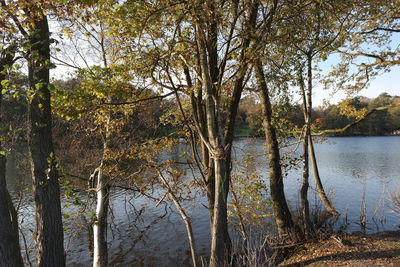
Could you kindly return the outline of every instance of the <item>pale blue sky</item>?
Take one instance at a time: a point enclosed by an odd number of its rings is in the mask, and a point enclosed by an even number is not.
[[[368,87],[360,91],[357,95],[360,95],[372,98],[376,97],[382,93],[385,92],[391,95],[400,95],[400,66],[398,65],[391,68],[389,72],[382,72],[371,80]],[[347,97],[344,92],[340,91],[336,93],[332,96],[332,91],[324,90],[316,83],[313,98],[314,106],[322,105],[324,100],[327,100],[331,103],[336,103]],[[341,58],[337,53],[330,56],[327,61],[323,62],[319,65],[323,73],[328,73],[332,65],[337,64]],[[391,47],[391,51],[397,51],[397,55],[399,55],[400,39],[400,34],[394,33],[389,41],[386,45]],[[363,50],[371,52],[371,54],[379,54],[380,48],[374,45],[366,44],[362,46]],[[359,64],[363,62],[366,63],[372,63],[376,60],[364,57],[355,61]]]
[[[365,96],[370,98],[377,97],[380,93],[386,92],[391,95],[400,95],[400,66],[392,67],[390,72],[383,73],[373,79],[368,87],[360,91],[357,95]],[[341,91],[336,93],[332,96],[332,90],[323,90],[320,86],[316,86],[315,91],[313,97],[314,106],[322,105],[323,101],[327,100],[331,103],[337,103],[346,98],[346,94]]]

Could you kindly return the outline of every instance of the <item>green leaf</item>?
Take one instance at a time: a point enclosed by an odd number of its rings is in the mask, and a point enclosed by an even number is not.
[[[6,88],[10,87],[11,83],[10,81],[5,79],[6,80],[2,80],[1,82],[1,86]]]

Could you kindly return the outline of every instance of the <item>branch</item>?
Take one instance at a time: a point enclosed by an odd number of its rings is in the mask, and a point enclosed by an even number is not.
[[[8,10],[6,2],[3,0],[1,2],[0,0],[1,7],[5,9],[7,13],[12,19],[23,36],[27,37],[28,35],[27,31],[23,28],[20,22],[16,16]]]
[[[374,113],[374,112],[388,109],[398,107],[400,107],[400,105],[390,105],[388,106],[384,106],[375,108],[369,111],[362,117],[353,122],[348,124],[344,127],[339,129],[330,129],[322,131],[317,133],[313,133],[313,135],[318,136],[325,135],[323,134],[338,133],[342,133],[366,119],[369,116]]]
[[[373,29],[372,30],[366,31],[361,32],[361,34],[368,34],[378,31],[382,31],[391,32],[400,33],[400,29],[387,28],[381,27],[377,27]]]
[[[174,91],[169,93],[168,93],[164,95],[159,95],[150,97],[137,100],[128,102],[116,102],[118,103],[112,102],[103,102],[99,104],[101,105],[110,105],[114,106],[127,105],[131,105],[146,101],[154,100],[155,99],[162,99],[174,94],[175,93]]]
[[[362,56],[369,57],[376,59],[380,63],[384,63],[382,62],[387,61],[382,57],[377,55],[366,53],[361,52],[355,53],[351,53],[340,50],[337,51],[340,52],[342,54],[352,57]]]

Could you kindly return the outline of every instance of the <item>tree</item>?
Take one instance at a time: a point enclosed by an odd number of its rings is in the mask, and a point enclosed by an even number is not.
[[[197,148],[193,144],[194,158],[199,164],[209,203],[211,234],[211,253],[210,266],[220,265],[228,259],[230,248],[230,239],[228,234],[227,213],[227,201],[230,179],[231,152],[237,109],[248,74],[251,34],[256,24],[259,1],[237,1],[231,2],[210,0],[205,2],[199,1],[183,4],[175,1],[145,2],[140,9],[144,27],[141,36],[147,38],[138,38],[142,49],[138,58],[143,64],[142,71],[144,78],[152,77],[153,86],[173,91],[179,106],[181,96],[189,97],[192,105],[191,116],[184,114],[187,129],[192,136],[192,140],[197,140],[201,147],[201,158],[197,153]],[[130,17],[136,17],[139,4],[128,3],[121,8]],[[135,34],[132,40],[137,40]]]
[[[17,211],[15,209],[10,195],[7,189],[6,178],[6,152],[2,150],[1,141],[0,142],[0,262],[5,266],[12,266],[21,267],[24,265],[20,251],[19,238],[19,231]],[[0,61],[0,124],[2,121],[2,112],[1,107],[3,96],[7,91],[7,83],[9,82],[6,78],[7,68],[11,67],[15,59],[16,44],[4,44],[4,47],[1,48]],[[1,130],[0,140],[4,140],[3,135],[5,130]],[[8,38],[6,36],[2,36],[4,40]]]
[[[52,139],[52,127],[50,90],[51,86],[49,82],[49,71],[51,67],[50,58],[50,35],[46,13],[46,3],[19,1],[11,2],[1,1],[1,5],[4,10],[2,20],[4,27],[13,32],[19,31],[23,38],[24,42],[25,57],[28,62],[29,81],[28,132],[28,142],[33,184],[33,191],[36,209],[36,231],[35,235],[36,247],[36,262],[38,266],[65,266],[65,260],[63,238],[63,231],[60,201],[60,190],[58,181],[57,160],[54,154]],[[20,16],[26,18],[24,21],[19,21]]]
[[[312,99],[314,75],[313,74],[313,63],[317,60],[327,58],[329,54],[333,52],[335,48],[343,44],[345,29],[352,24],[349,7],[353,4],[345,5],[337,1],[327,1],[323,3],[312,1],[308,1],[298,15],[293,17],[290,23],[295,23],[300,26],[297,32],[293,32],[293,45],[298,54],[300,62],[298,69],[298,83],[302,97],[304,114],[305,126],[303,146],[303,182],[301,190],[303,225],[305,233],[311,233],[312,229],[309,212],[307,196],[308,192],[309,160],[310,159],[318,194],[329,213],[333,215],[338,215],[338,212],[333,207],[326,194],[321,181],[314,149],[311,130],[312,118]],[[304,78],[306,74],[307,85],[305,85]]]

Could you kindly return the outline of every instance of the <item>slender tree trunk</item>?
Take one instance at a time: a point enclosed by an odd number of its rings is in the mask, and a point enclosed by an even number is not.
[[[20,267],[24,266],[22,257],[20,251],[17,213],[14,207],[6,185],[6,155],[0,154],[0,266]],[[11,65],[14,57],[13,53],[7,53],[4,58],[1,58],[0,67],[0,82],[4,80],[5,76],[2,72],[6,65]],[[2,103],[2,87],[0,83],[0,124],[2,121],[1,105]],[[0,151],[2,151],[1,141],[0,143]]]
[[[108,246],[107,242],[108,224],[108,213],[110,193],[110,185],[109,176],[104,172],[104,168],[108,165],[107,154],[111,137],[110,127],[112,120],[113,112],[109,110],[105,128],[105,136],[103,146],[103,153],[101,163],[98,169],[96,193],[97,198],[96,213],[96,220],[93,225],[93,267],[108,267]],[[103,67],[108,68],[107,54],[103,30],[100,36],[100,43],[103,62]],[[111,102],[115,101],[114,97],[110,97],[109,100]]]
[[[173,192],[168,182],[160,171],[158,171],[160,180],[164,184],[168,191],[168,194],[170,198],[173,202],[177,209],[185,225],[191,251],[191,253],[193,265],[195,267],[197,266],[197,260],[196,262],[197,257],[195,243],[192,227],[190,218],[187,215],[185,211],[180,203],[178,199]]]
[[[334,216],[338,216],[339,214],[333,206],[330,201],[327,195],[326,194],[320,178],[314,147],[312,138],[311,133],[308,138],[309,138],[308,145],[309,143],[309,150],[311,161],[313,172],[314,177],[318,194],[328,212],[332,215]]]
[[[311,235],[312,230],[312,226],[310,216],[309,203],[308,199],[309,179],[309,159],[308,154],[309,156],[308,149],[308,138],[307,134],[308,130],[306,130],[306,133],[304,137],[303,148],[303,174],[302,185],[300,190],[301,208],[302,224],[303,232],[307,237]]]
[[[256,60],[255,65],[255,72],[257,81],[257,85],[261,95],[262,108],[264,120],[263,123],[263,127],[265,132],[269,163],[270,189],[271,199],[273,203],[273,208],[275,220],[280,238],[284,240],[288,239],[293,240],[298,239],[298,232],[294,223],[285,197],[283,179],[280,160],[280,154],[279,147],[274,126],[272,124],[272,107],[270,101],[268,89],[265,80],[264,72],[260,60]]]
[[[109,201],[110,187],[108,179],[108,176],[104,174],[104,168],[103,158],[102,162],[98,169],[97,179],[96,194],[97,199],[96,212],[96,219],[93,225],[93,267],[104,267],[108,266],[108,249],[107,240],[108,218],[108,211]]]
[[[37,266],[47,266],[52,267],[65,266],[65,259],[63,239],[63,229],[60,198],[60,189],[58,179],[58,174],[53,147],[52,136],[52,123],[49,84],[49,74],[50,52],[49,31],[47,19],[45,15],[41,14],[41,18],[33,22],[33,28],[30,32],[29,40],[30,44],[29,63],[29,75],[30,89],[33,93],[30,98],[28,109],[29,117],[28,140],[29,150],[31,161],[31,167],[33,183],[33,191],[36,208],[36,231],[35,235],[36,247],[36,262]]]
[[[107,164],[107,151],[109,146],[110,138],[110,131],[109,127],[111,122],[112,116],[110,111],[106,124],[105,137],[103,145],[103,152],[102,159],[100,165],[97,169],[97,173],[96,196],[97,200],[96,205],[96,219],[93,224],[93,267],[108,267],[108,244],[107,240],[108,226],[108,213],[110,193],[110,184],[109,177],[105,172],[104,174],[104,169]]]
[[[299,79],[303,102],[303,112],[305,123],[305,131],[303,139],[303,175],[302,184],[300,192],[301,205],[302,229],[306,237],[310,237],[312,230],[312,222],[311,224],[309,205],[308,199],[309,179],[309,156],[308,145],[309,137],[311,133],[310,128],[310,124],[309,107],[307,103],[307,99],[304,82],[302,68],[299,72]],[[309,79],[310,77],[310,71],[309,73]]]
[[[323,187],[319,173],[318,168],[316,157],[313,144],[310,126],[311,122],[312,108],[312,88],[313,90],[312,81],[313,77],[312,72],[312,58],[311,53],[307,57],[307,78],[308,82],[307,91],[307,100],[305,101],[306,109],[305,119],[308,123],[307,127],[309,132],[307,136],[308,140],[309,152],[309,156],[311,159],[312,166],[314,178],[319,196],[328,212],[335,216],[340,215],[335,209],[329,200],[327,196]]]

